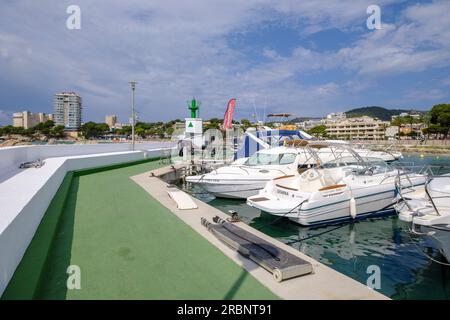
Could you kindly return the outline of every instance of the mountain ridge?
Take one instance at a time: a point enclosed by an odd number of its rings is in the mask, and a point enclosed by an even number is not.
[[[383,107],[377,106],[369,106],[365,107],[355,108],[345,112],[346,116],[349,118],[355,117],[368,116],[379,119],[385,121],[390,121],[392,116],[401,114],[402,113],[410,113],[412,112],[416,114],[424,114],[424,111],[409,109],[388,109]]]

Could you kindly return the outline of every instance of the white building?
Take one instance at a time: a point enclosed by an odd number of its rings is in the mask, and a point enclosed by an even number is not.
[[[65,126],[69,130],[77,130],[81,127],[82,119],[82,100],[80,96],[73,92],[63,92],[54,95],[54,119],[55,125],[60,125]]]
[[[317,126],[325,124],[325,119],[319,119],[321,120],[315,119],[312,119],[301,122],[295,124],[299,127],[299,129],[307,131]]]
[[[35,126],[40,123],[42,123],[53,119],[53,118],[52,114],[48,115],[44,113],[32,113],[28,111],[22,111],[24,112],[19,112],[13,113],[13,126],[16,127],[22,127],[25,129],[31,128]]]
[[[397,126],[390,126],[386,128],[385,136],[388,138],[394,138],[398,135],[399,129],[399,127]]]
[[[338,121],[346,119],[346,116],[345,112],[334,112],[336,113],[331,113],[327,115],[326,120],[329,121]]]
[[[115,128],[115,127],[117,123],[117,116],[115,115],[107,115],[105,118],[105,123],[111,128],[109,129]]]
[[[398,114],[400,115],[395,115],[391,116],[391,120],[393,120],[398,117],[402,117],[411,116],[412,118],[419,119],[422,117],[420,114],[417,114],[404,112],[402,113]]]
[[[366,116],[355,118],[349,118],[339,121],[327,121],[325,125],[326,125],[327,129],[326,130],[328,135],[336,139],[366,139],[375,140],[384,139],[386,135],[386,129],[389,125],[389,122],[376,119]]]

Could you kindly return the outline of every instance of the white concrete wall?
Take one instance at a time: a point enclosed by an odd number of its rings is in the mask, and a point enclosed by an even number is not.
[[[6,288],[34,235],[50,203],[68,171],[77,170],[122,163],[156,157],[161,154],[161,148],[142,151],[129,151],[112,153],[84,155],[65,157],[47,158],[45,165],[41,168],[36,169],[32,168],[21,171],[16,175],[0,184],[0,297]],[[14,152],[9,153],[11,162],[23,156],[27,149],[23,148],[16,148]]]
[[[74,156],[81,155],[128,151],[132,151],[132,147],[131,143],[101,143],[99,144],[93,144],[41,145],[20,146],[0,148],[0,178],[9,171],[17,169],[20,163],[55,157]],[[175,144],[171,142],[145,142],[143,143],[136,143],[135,150],[146,150],[174,146]]]

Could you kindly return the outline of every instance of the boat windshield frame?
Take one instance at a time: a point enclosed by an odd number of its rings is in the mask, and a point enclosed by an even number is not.
[[[359,157],[362,159],[357,159],[351,156],[343,156],[343,157],[326,162],[319,166],[318,169],[327,169],[341,167],[348,167],[353,166],[355,167],[354,174],[359,175],[363,175],[384,174],[388,172],[394,171],[394,168],[381,159],[374,157]]]
[[[244,165],[249,167],[272,166],[278,166],[291,165],[295,163],[297,158],[297,154],[293,152],[272,153],[266,152],[256,152],[244,162]],[[285,155],[293,155],[292,161],[285,163],[281,163],[282,160]],[[259,157],[263,157],[267,157],[271,158],[267,162],[263,163],[259,162],[258,156]],[[250,163],[253,159],[257,158],[257,163]]]
[[[298,148],[303,149],[308,151],[320,166],[324,164],[317,150],[324,148],[329,148],[334,159],[328,162],[336,161],[342,158],[346,152],[350,154],[354,159],[356,163],[360,166],[368,168],[369,164],[348,144],[336,143],[325,141],[316,140],[312,141],[304,140],[295,140],[293,141],[288,141],[284,146],[290,146],[294,148]]]

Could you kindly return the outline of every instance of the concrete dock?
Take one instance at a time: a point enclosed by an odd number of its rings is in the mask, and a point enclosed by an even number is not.
[[[313,264],[313,273],[308,275],[284,281],[280,283],[276,282],[270,273],[252,261],[242,256],[224,244],[208,231],[201,223],[200,218],[204,217],[211,221],[214,216],[218,216],[224,219],[229,218],[225,213],[199,200],[193,199],[199,208],[188,210],[179,210],[176,204],[167,193],[169,184],[160,179],[159,176],[169,174],[176,175],[174,170],[181,170],[181,166],[170,166],[153,170],[145,173],[134,176],[131,179],[169,210],[212,244],[219,250],[237,264],[246,270],[256,279],[281,299],[329,299],[336,300],[349,299],[353,300],[370,299],[388,299],[387,297],[315,260],[293,248],[241,222],[237,222],[238,226],[283,249]]]

